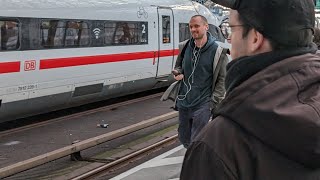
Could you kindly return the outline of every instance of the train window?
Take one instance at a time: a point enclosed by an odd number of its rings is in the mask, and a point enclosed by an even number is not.
[[[114,43],[115,39],[114,35],[115,37],[116,23],[117,22],[107,22],[109,23],[105,23],[104,27],[105,31],[105,44],[108,45],[112,45]]]
[[[87,46],[90,42],[89,29],[88,24],[82,21],[73,21],[51,20],[43,20],[41,23],[41,42],[42,46],[46,48],[59,47],[72,47]]]
[[[76,46],[86,46],[88,45],[90,41],[88,24],[81,21],[69,21],[67,22],[65,42],[64,45],[69,47]]]
[[[5,21],[0,21],[0,29],[1,33],[0,37],[1,45],[1,50],[14,50],[18,49],[20,45],[19,40],[19,22],[14,20],[7,20]]]
[[[41,22],[41,42],[42,46],[47,48],[56,47],[61,47],[64,45],[65,29],[66,24],[64,21],[56,20],[45,20]]]
[[[191,38],[191,34],[189,28],[189,24],[187,23],[179,23],[179,42],[182,42],[186,40]]]
[[[170,30],[171,32],[170,23],[170,16],[162,16],[162,29],[163,39],[163,43],[170,43]]]
[[[105,31],[105,44],[108,45],[128,45],[147,44],[148,42],[148,26],[147,22],[107,22],[104,27]]]
[[[212,35],[212,36],[216,38],[217,42],[218,41],[224,42],[224,38],[222,34],[222,33],[219,28],[211,24],[209,24],[209,31]]]

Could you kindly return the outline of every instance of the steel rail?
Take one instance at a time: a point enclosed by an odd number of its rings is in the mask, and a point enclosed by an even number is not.
[[[109,163],[105,165],[103,165],[95,169],[78,176],[71,179],[72,180],[81,180],[90,178],[95,175],[101,173],[101,172],[111,168],[122,163],[126,163],[132,159],[141,155],[147,153],[151,150],[155,148],[161,147],[163,145],[176,140],[178,137],[178,135],[177,134],[156,143],[142,149],[134,152],[116,160]]]

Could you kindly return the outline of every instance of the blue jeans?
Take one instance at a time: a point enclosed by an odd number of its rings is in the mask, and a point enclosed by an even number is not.
[[[183,147],[187,148],[201,130],[208,122],[210,118],[211,114],[209,103],[205,103],[205,104],[192,108],[178,108],[179,112],[179,120],[178,135],[180,142],[185,146]]]

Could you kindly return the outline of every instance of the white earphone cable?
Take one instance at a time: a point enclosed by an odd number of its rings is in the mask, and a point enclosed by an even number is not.
[[[187,92],[183,95],[179,95],[178,94],[177,99],[181,101],[182,100],[186,99],[186,98],[188,94],[191,90],[192,89],[192,85],[190,85],[194,83],[194,73],[200,59],[202,46],[203,39],[202,38],[198,52],[196,49],[196,44],[192,52],[192,56],[191,61],[195,62],[193,64],[193,68],[191,73],[187,79],[187,83],[185,82],[185,78],[182,79],[183,82],[187,89]],[[192,77],[192,81],[190,83],[190,80]]]

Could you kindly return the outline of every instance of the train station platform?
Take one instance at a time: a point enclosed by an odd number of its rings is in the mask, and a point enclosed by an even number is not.
[[[109,180],[151,180],[149,179],[156,180],[179,180],[180,173],[184,156],[186,149],[181,145],[160,155],[154,158],[127,171]]]

